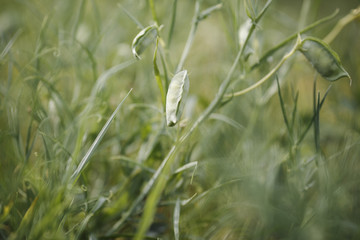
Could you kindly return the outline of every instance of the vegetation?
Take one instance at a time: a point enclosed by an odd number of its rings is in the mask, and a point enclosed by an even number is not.
[[[360,124],[359,97],[360,7],[357,1],[329,1],[241,0],[103,1],[89,0],[35,1],[1,1],[0,24],[0,239],[360,239]]]

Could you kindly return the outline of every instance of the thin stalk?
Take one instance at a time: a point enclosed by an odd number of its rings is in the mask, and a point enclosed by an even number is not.
[[[313,115],[313,116],[311,120],[303,132],[300,136],[295,145],[297,146],[301,144],[301,143],[305,137],[311,126],[315,120],[316,115]],[[332,86],[331,84],[326,91],[323,98],[320,103],[319,107],[319,111],[320,110],[330,90]]]
[[[199,0],[197,0],[195,6],[195,12],[194,16],[192,20],[192,23],[189,35],[185,46],[180,60],[175,73],[176,73],[182,70],[184,62],[185,62],[187,56],[192,45],[199,22],[203,20],[208,17],[211,13],[219,9],[221,9],[222,5],[221,3],[210,7],[200,12],[200,5]]]
[[[157,65],[157,54],[158,48],[159,38],[157,38],[156,43],[156,45],[153,58],[153,64],[155,79],[159,88],[160,93],[161,97],[161,101],[163,106],[164,112],[165,110],[166,94],[164,90],[163,84],[161,78],[159,69]]]
[[[292,118],[290,127],[293,132],[293,130],[295,122],[296,115],[297,111],[297,107],[299,92],[297,92],[293,101],[294,101],[294,107],[292,113]]]
[[[155,9],[154,1],[153,0],[149,0],[149,2],[153,18],[153,21],[154,19],[156,25],[158,25],[158,20],[157,15]]]
[[[199,21],[198,22],[198,18],[200,11],[200,6],[199,1],[196,1],[195,8],[195,13],[193,18],[191,27],[188,38],[187,40],[183,51],[178,65],[176,69],[175,73],[179,72],[183,67],[185,61],[188,55],[190,49],[192,45],[198,25]]]
[[[288,131],[289,137],[291,141],[292,144],[293,142],[293,133],[288,120],[286,112],[284,103],[281,92],[280,85],[277,75],[276,77],[277,84],[278,90],[278,94],[281,108],[283,116],[284,121]]]
[[[177,0],[174,0],[173,6],[172,9],[172,15],[171,19],[170,28],[168,36],[167,46],[169,47],[171,43],[172,37],[174,30],[174,28],[176,20],[177,3]]]
[[[300,13],[300,17],[298,23],[298,29],[304,28],[306,21],[308,17],[308,13],[311,7],[312,0],[303,0],[301,9]]]
[[[360,19],[360,6],[356,7],[358,8],[352,10],[349,14],[339,20],[335,27],[332,30],[323,40],[327,43],[330,44],[342,30],[348,24],[356,19]]]
[[[107,131],[112,121],[115,117],[120,108],[125,100],[129,95],[131,93],[132,89],[130,89],[130,90],[120,103],[119,103],[117,107],[110,117],[109,117],[107,121],[88,150],[80,162],[78,166],[70,178],[71,181],[73,185],[75,184],[78,179],[78,178],[84,169],[86,165],[89,161],[95,150],[101,141],[103,137]]]
[[[267,74],[261,79],[254,84],[245,89],[242,90],[231,94],[226,94],[225,97],[231,97],[240,96],[251,91],[252,90],[258,87],[273,76],[286,61],[288,59],[294,54],[300,45],[301,44],[301,40],[299,36],[298,39],[296,43],[292,49],[285,55],[283,57],[279,63]]]
[[[258,67],[272,55],[277,51],[283,47],[298,36],[300,33],[300,35],[311,30],[319,25],[328,21],[335,17],[338,13],[339,11],[338,8],[335,12],[330,15],[319,20],[309,25],[300,31],[290,36],[286,39],[268,51],[262,56],[258,62],[251,67],[251,71],[252,70]]]

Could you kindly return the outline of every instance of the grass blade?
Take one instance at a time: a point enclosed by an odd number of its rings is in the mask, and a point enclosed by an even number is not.
[[[159,38],[157,38],[156,43],[156,45],[153,58],[153,65],[155,78],[160,91],[162,104],[163,104],[163,108],[165,109],[166,96],[163,85],[161,78],[159,69],[157,63],[157,56],[158,46]]]
[[[85,167],[89,160],[93,154],[96,148],[99,144],[109,127],[116,114],[119,110],[125,100],[129,95],[132,90],[131,88],[130,90],[121,102],[120,102],[115,110],[105,124],[99,133],[87,152],[74,172],[71,177],[71,181],[74,183],[76,182],[79,176]]]
[[[174,30],[175,23],[176,19],[177,0],[174,0],[174,2],[172,8],[172,12],[170,28],[168,36],[168,40],[167,43],[168,47],[170,46]]]
[[[278,90],[278,94],[281,108],[284,121],[287,128],[288,132],[291,142],[293,142],[293,136],[289,123],[286,112],[285,108],[284,103],[281,92],[279,80],[277,76],[276,75],[276,79]]]
[[[8,43],[3,50],[0,55],[0,62],[3,59],[10,50],[12,47],[14,43],[22,31],[21,29],[17,31]]]
[[[174,234],[175,240],[179,240],[180,238],[179,230],[180,214],[180,207],[181,207],[180,203],[180,199],[178,198],[176,201],[175,207],[174,210],[173,220]]]

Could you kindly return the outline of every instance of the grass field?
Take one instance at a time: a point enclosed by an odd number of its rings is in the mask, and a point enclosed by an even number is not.
[[[360,6],[357,0],[335,1],[308,0],[296,1],[274,0],[182,0],[114,1],[82,0],[76,1],[0,0],[0,239],[228,239],[360,239],[360,40]],[[171,80],[180,70],[186,70],[190,86],[188,96],[180,95],[185,109],[177,108],[177,125],[170,127],[166,123],[167,93]],[[337,71],[345,76],[334,80]]]

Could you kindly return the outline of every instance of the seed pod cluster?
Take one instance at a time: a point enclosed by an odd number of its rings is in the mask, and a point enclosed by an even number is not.
[[[350,76],[345,70],[342,65],[338,56],[326,43],[318,39],[312,37],[308,37],[301,41],[301,45],[299,49],[302,53],[314,67],[320,75],[329,81],[334,81],[343,77],[347,77],[351,80]]]
[[[153,43],[157,35],[157,28],[154,24],[143,29],[137,34],[132,43],[132,52],[135,58],[140,59],[140,55],[152,41]]]
[[[172,79],[169,86],[166,98],[166,115],[167,125],[171,127],[172,126],[176,125],[180,118],[184,108],[186,100],[189,90],[189,78],[186,70],[177,73]]]

